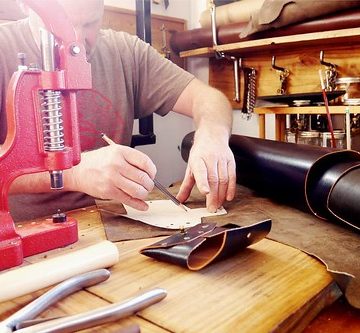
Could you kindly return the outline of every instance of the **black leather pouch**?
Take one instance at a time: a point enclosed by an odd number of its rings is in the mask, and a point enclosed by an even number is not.
[[[141,249],[139,253],[158,260],[164,261],[182,266],[194,271],[199,270],[211,263],[234,255],[243,249],[263,239],[269,232],[271,228],[271,220],[266,220],[247,226],[242,227],[235,224],[229,224],[219,227],[214,223],[202,223],[171,236],[158,242]]]

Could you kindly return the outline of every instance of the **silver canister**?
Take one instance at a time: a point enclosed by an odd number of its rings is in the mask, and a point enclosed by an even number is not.
[[[339,130],[335,130],[334,133],[335,142],[335,146],[336,148],[345,149],[346,147],[346,136],[344,131]],[[320,135],[321,146],[326,147],[331,147],[331,133],[329,132],[322,132]]]
[[[338,78],[336,81],[336,86],[338,90],[345,90],[346,92],[344,95],[339,97],[339,100],[342,104],[347,105],[360,105],[360,77],[341,77],[343,78]]]
[[[298,139],[297,143],[302,144],[315,145],[320,146],[320,132],[316,131],[299,131]]]

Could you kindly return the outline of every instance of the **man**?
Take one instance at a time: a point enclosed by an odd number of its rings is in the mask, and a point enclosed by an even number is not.
[[[163,116],[170,110],[193,118],[196,129],[194,143],[190,153],[187,169],[177,197],[182,203],[187,199],[195,183],[202,194],[206,195],[206,204],[208,209],[213,212],[222,205],[225,200],[233,200],[236,182],[234,157],[228,145],[228,141],[232,124],[232,109],[225,96],[218,91],[206,85],[159,55],[155,50],[137,38],[121,32],[108,31],[100,31],[104,5],[102,0],[59,0],[73,25],[79,38],[85,44],[88,60],[92,65],[93,87],[99,93],[79,92],[78,97],[82,152],[80,164],[64,172],[64,191],[49,193],[49,173],[22,176],[15,180],[11,188],[11,212],[15,220],[26,219],[52,213],[58,209],[68,210],[93,204],[93,197],[105,199],[114,199],[140,210],[147,210],[147,205],[144,200],[153,188],[156,167],[147,155],[129,147],[132,133],[133,120],[155,112]],[[0,29],[0,45],[7,45],[6,50],[1,49],[0,60],[0,99],[1,103],[0,124],[0,139],[2,143],[6,136],[5,115],[5,89],[12,73],[16,70],[16,53],[26,52],[28,62],[40,63],[38,30],[42,25],[40,18],[29,9],[29,19],[4,25]],[[119,144],[105,146],[100,137],[100,132],[104,132]],[[105,109],[97,105],[104,101],[103,96],[112,103]]]

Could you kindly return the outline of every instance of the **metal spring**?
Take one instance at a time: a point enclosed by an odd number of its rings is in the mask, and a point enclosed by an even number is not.
[[[246,106],[245,112],[244,112],[248,120],[249,119],[250,119],[252,114],[254,111],[256,100],[256,70],[253,68],[245,68],[244,74],[247,76],[247,95],[243,98],[245,99],[244,103]]]
[[[61,91],[46,90],[40,94],[41,98],[42,124],[43,122],[43,133],[44,147],[45,151],[57,151],[65,149],[64,140],[63,124],[61,109],[62,109],[61,102]]]

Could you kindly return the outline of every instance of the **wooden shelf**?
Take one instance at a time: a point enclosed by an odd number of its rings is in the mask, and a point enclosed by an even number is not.
[[[192,50],[184,51],[180,52],[180,54],[179,54],[181,58],[192,57],[210,57],[214,56],[214,51],[213,47],[203,47],[205,48],[200,48]]]
[[[325,106],[315,106],[297,107],[279,106],[277,107],[258,107],[253,111],[257,114],[283,114],[281,115],[290,114],[326,114]],[[353,114],[360,113],[360,106],[350,106],[341,105],[337,106],[330,106],[329,109],[331,114],[345,114],[347,107],[352,115]]]
[[[180,52],[180,57],[190,57],[197,56],[209,57],[214,55],[215,51],[229,53],[234,53],[244,55],[255,52],[274,51],[274,49],[278,50],[285,49],[287,50],[292,47],[318,46],[320,43],[322,48],[326,46],[351,45],[355,43],[360,43],[360,28],[352,28],[350,29],[345,29],[329,31],[310,33],[295,35],[262,39],[247,41],[215,46],[216,47],[208,47]]]

